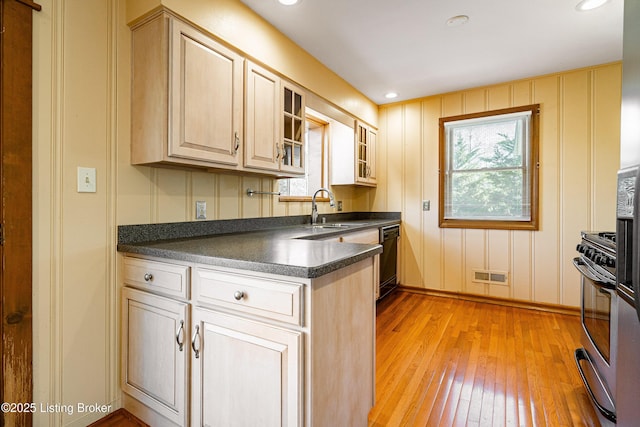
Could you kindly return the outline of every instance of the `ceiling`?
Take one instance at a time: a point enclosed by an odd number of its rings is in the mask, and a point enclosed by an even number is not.
[[[249,7],[377,104],[382,104],[536,76],[620,60],[622,55],[623,0],[611,0],[599,9],[581,12],[576,11],[577,0],[304,0],[294,6],[283,6],[276,0],[241,0]],[[447,19],[458,15],[466,15],[470,18],[466,24],[448,27]],[[385,94],[391,91],[397,92],[397,99],[386,99]]]

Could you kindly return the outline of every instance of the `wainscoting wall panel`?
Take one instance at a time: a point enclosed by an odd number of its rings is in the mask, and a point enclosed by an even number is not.
[[[621,75],[621,63],[612,63],[561,73],[381,106],[379,112],[378,169],[380,173],[379,185],[372,197],[372,210],[403,211],[403,237],[400,241],[400,280],[403,285],[572,306],[579,306],[579,277],[571,263],[581,230],[612,230],[615,226],[615,183],[618,166]],[[536,231],[438,229],[438,118],[448,116],[503,108],[540,102],[541,110],[540,133],[540,229]],[[473,282],[473,269],[506,271],[509,275],[508,286]],[[422,200],[431,201],[430,211],[422,211]]]

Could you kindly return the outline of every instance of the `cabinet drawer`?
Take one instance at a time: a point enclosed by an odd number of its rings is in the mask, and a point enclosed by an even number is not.
[[[379,229],[375,228],[350,233],[346,233],[338,236],[333,236],[322,240],[326,241],[335,242],[357,243],[372,244],[379,244]]]
[[[127,285],[139,288],[160,294],[188,299],[189,270],[188,266],[135,258],[127,257],[124,260],[124,281]]]
[[[356,232],[348,233],[341,236],[343,242],[354,243],[377,244],[379,243],[379,229],[375,228]]]
[[[194,287],[194,298],[199,305],[225,308],[237,311],[297,325],[301,325],[302,284],[284,282],[202,268],[197,268],[195,272]]]

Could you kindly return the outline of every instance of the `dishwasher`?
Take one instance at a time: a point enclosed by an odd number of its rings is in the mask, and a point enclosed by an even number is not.
[[[383,251],[380,257],[380,270],[379,299],[383,298],[393,291],[397,286],[397,266],[398,240],[400,237],[400,228],[399,224],[380,228],[380,243],[383,247]]]

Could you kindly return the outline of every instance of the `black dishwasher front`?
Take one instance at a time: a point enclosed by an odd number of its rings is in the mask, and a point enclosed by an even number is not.
[[[397,287],[397,266],[398,240],[400,236],[400,229],[399,224],[380,228],[380,238],[383,248],[383,252],[380,256],[380,273],[379,300],[387,295]]]

